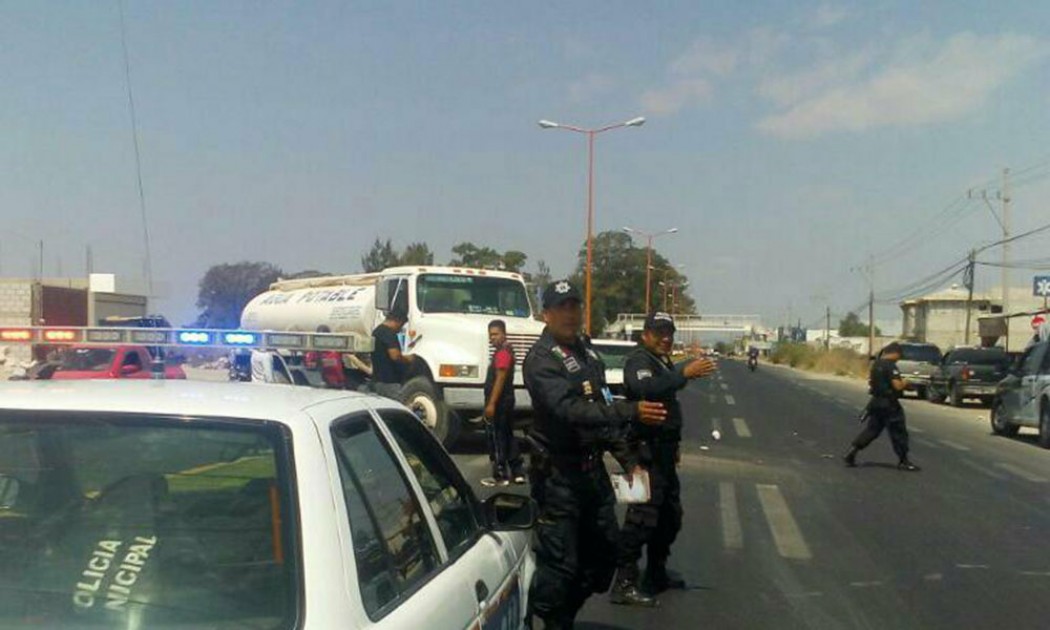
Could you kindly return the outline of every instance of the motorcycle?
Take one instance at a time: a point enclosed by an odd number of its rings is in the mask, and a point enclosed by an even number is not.
[[[747,364],[750,371],[754,372],[757,368],[758,360],[756,356],[749,356]]]

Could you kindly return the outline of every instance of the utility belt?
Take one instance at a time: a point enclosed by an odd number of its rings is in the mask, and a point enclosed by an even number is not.
[[[640,438],[632,439],[630,443],[637,454],[639,461],[646,463],[650,463],[656,460],[671,457],[675,457],[679,449],[680,439],[668,437],[659,437],[655,438]]]
[[[549,475],[554,470],[565,473],[591,472],[603,468],[603,452],[598,450],[590,450],[572,454],[552,453],[541,443],[529,434],[525,439],[532,448],[531,453],[530,466],[542,474]]]

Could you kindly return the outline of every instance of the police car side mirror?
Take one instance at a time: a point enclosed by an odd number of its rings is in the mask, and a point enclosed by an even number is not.
[[[530,496],[508,493],[496,493],[483,502],[483,509],[488,527],[491,531],[514,531],[530,529],[536,522],[538,510],[536,502]]]

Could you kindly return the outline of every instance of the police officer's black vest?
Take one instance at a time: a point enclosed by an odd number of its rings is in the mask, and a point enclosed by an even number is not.
[[[504,346],[509,352],[511,356],[511,364],[508,370],[507,377],[499,401],[497,401],[497,406],[502,409],[513,408],[515,402],[514,383],[516,368],[516,357],[513,346],[508,343]],[[493,356],[488,365],[484,387],[484,393],[485,403],[487,404],[495,383],[497,372],[494,365],[496,351]]]

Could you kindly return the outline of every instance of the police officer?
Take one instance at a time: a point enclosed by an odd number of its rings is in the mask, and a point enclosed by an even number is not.
[[[662,403],[614,401],[605,383],[603,363],[580,335],[582,316],[580,292],[567,281],[557,281],[546,287],[542,300],[546,328],[525,359],[522,373],[534,407],[534,422],[528,438],[533,447],[530,459],[531,494],[541,508],[535,532],[536,569],[529,593],[529,618],[541,617],[545,628],[571,628],[580,608],[591,594],[607,591],[614,575],[618,528],[615,512],[615,497],[602,459],[604,450],[612,453],[628,473],[638,473],[622,434],[625,426],[633,420],[649,424],[663,423],[666,413]]]
[[[899,459],[898,469],[906,471],[917,471],[921,469],[908,459],[909,444],[904,411],[899,401],[905,388],[905,384],[895,363],[901,358],[901,346],[894,341],[885,347],[871,367],[869,379],[869,392],[871,397],[862,417],[867,425],[854,440],[850,449],[843,458],[847,466],[856,467],[856,455],[879,436],[884,429],[888,429],[893,448]]]
[[[637,604],[630,594],[639,588],[639,562],[644,546],[648,552],[644,584],[646,593],[654,595],[669,588],[685,588],[685,582],[681,578],[668,572],[666,562],[682,521],[679,480],[676,472],[683,419],[676,393],[692,379],[703,377],[715,371],[715,365],[707,359],[697,359],[674,366],[669,357],[673,346],[675,330],[673,318],[665,312],[653,312],[646,318],[639,346],[626,356],[624,370],[624,380],[628,400],[644,400],[663,403],[667,410],[667,421],[657,427],[632,421],[627,438],[642,467],[648,470],[650,482],[650,502],[646,504],[630,504],[619,539],[617,558],[618,570],[610,601],[615,604]]]

